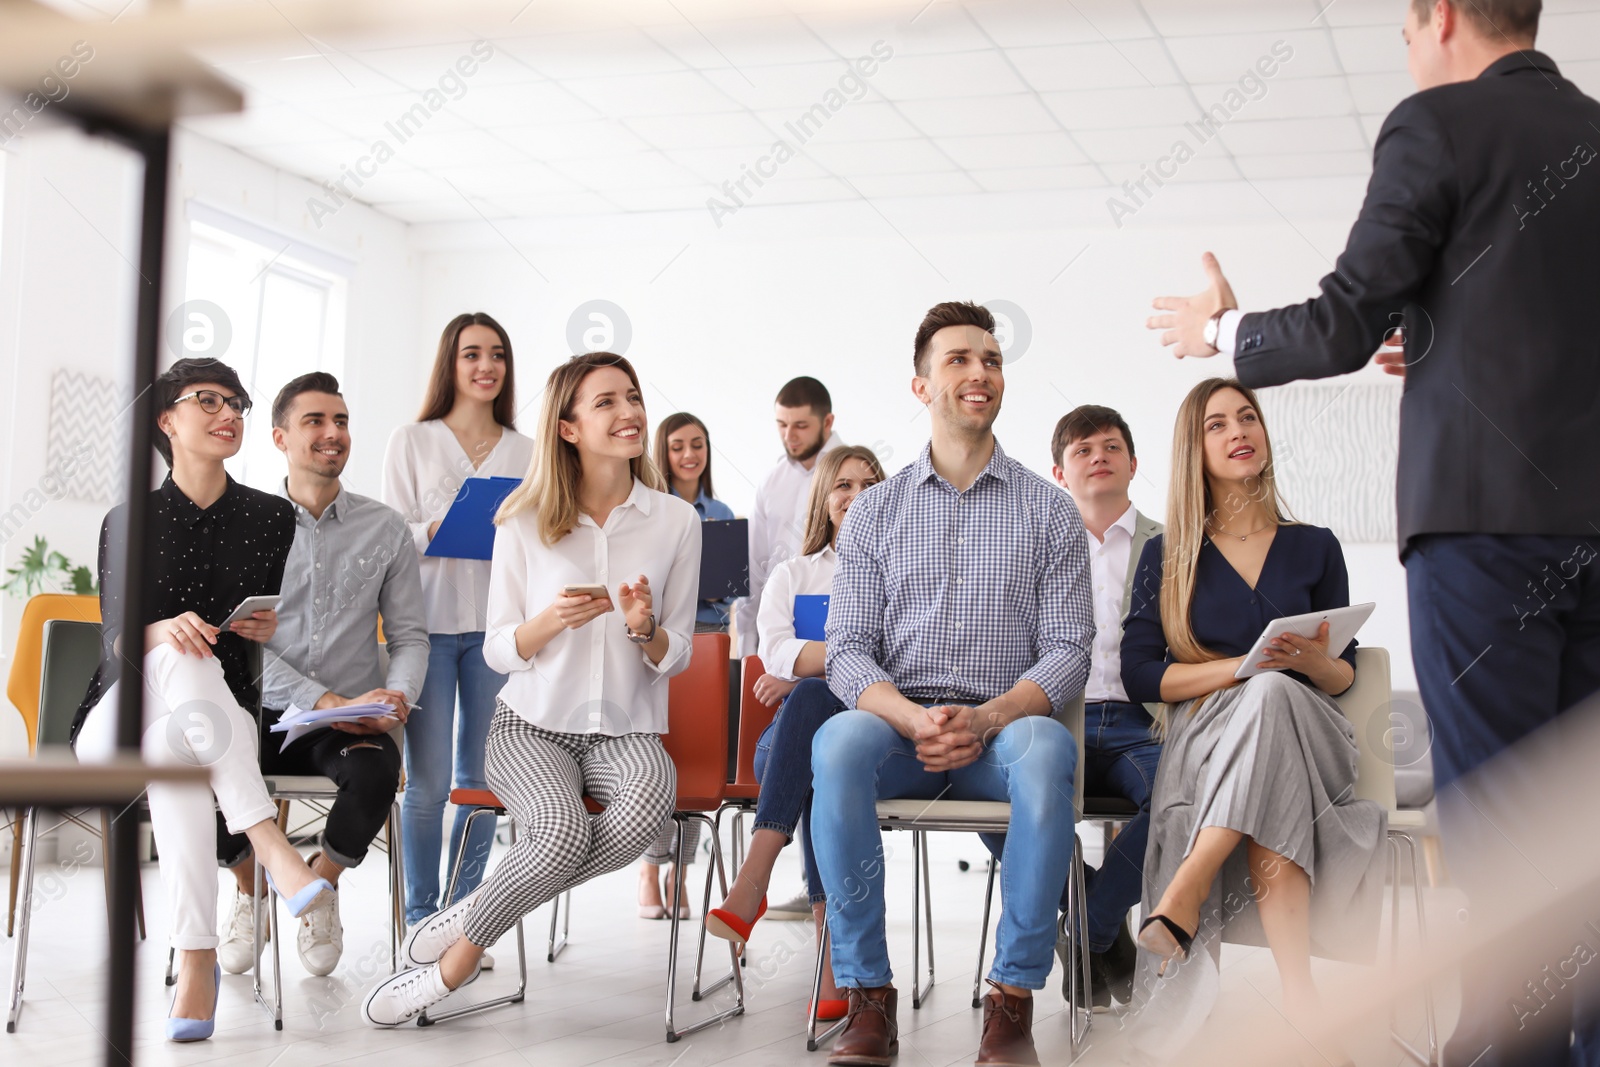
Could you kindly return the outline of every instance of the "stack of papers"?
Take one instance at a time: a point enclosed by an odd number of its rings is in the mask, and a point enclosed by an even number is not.
[[[393,705],[385,703],[354,704],[318,710],[314,709],[306,710],[293,705],[287,709],[278,722],[270,727],[270,732],[279,732],[287,734],[280,751],[311,731],[338,722],[351,722],[379,718],[398,721]]]

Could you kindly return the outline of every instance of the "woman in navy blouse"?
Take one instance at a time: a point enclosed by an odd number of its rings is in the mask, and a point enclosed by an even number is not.
[[[1208,379],[1191,390],[1177,417],[1166,532],[1150,539],[1141,556],[1122,644],[1122,676],[1130,701],[1162,703],[1166,742],[1152,802],[1141,947],[1159,957],[1158,975],[1215,968],[1222,940],[1270,946],[1284,983],[1284,1008],[1292,1021],[1316,1018],[1317,996],[1310,970],[1311,953],[1364,960],[1374,951],[1383,880],[1384,811],[1375,803],[1352,799],[1358,755],[1352,728],[1333,698],[1354,683],[1354,646],[1330,658],[1326,623],[1314,640],[1287,633],[1274,638],[1259,664],[1265,671],[1240,683],[1233,678],[1258,636],[1275,619],[1349,604],[1347,573],[1339,543],[1330,530],[1287,520],[1277,498],[1270,441],[1254,394],[1235,380]],[[1151,1024],[1203,1017],[1203,1011],[1165,1012]],[[1215,981],[1193,980],[1178,987],[1214,995]]]

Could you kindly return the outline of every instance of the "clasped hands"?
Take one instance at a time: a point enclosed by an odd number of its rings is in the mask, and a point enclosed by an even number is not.
[[[913,704],[898,727],[900,732],[915,744],[917,757],[928,773],[948,772],[970,765],[981,756],[984,748],[1006,725],[996,710],[987,703],[982,705],[944,705],[928,707]]]

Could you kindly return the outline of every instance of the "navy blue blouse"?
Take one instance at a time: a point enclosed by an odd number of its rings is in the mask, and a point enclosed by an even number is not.
[[[1227,657],[1246,655],[1267,624],[1280,618],[1349,605],[1348,577],[1339,542],[1331,530],[1316,525],[1280,525],[1267,552],[1255,589],[1251,588],[1207,537],[1200,550],[1191,620],[1195,638],[1203,645]],[[1171,659],[1160,619],[1159,594],[1163,575],[1162,534],[1147,540],[1140,558],[1121,644],[1121,675],[1130,702],[1160,703],[1160,682]],[[1340,656],[1354,667],[1356,641]],[[1309,686],[1308,677],[1293,671],[1284,673]]]

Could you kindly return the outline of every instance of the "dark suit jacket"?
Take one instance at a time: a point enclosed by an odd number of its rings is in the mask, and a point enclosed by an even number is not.
[[[1402,402],[1397,503],[1401,552],[1413,537],[1431,533],[1594,535],[1600,522],[1600,196],[1600,105],[1562,77],[1551,59],[1530,50],[1501,58],[1474,80],[1418,92],[1393,109],[1379,135],[1366,199],[1334,272],[1321,281],[1322,296],[1297,306],[1243,316],[1237,337],[1235,373],[1250,386],[1350,373],[1365,365],[1390,327],[1406,326],[1408,368]]]

